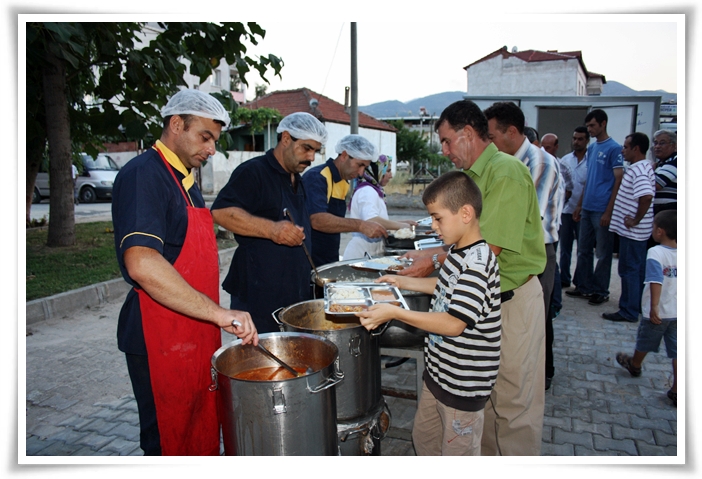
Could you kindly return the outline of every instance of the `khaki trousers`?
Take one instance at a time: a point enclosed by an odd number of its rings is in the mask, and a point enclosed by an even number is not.
[[[484,419],[483,410],[477,411],[461,411],[447,406],[436,400],[424,382],[421,395],[414,421],[412,436],[416,454],[420,456],[479,456],[481,449],[481,441]]]
[[[482,455],[540,455],[545,401],[545,335],[543,289],[537,277],[532,277],[527,283],[514,290],[514,296],[501,306],[502,326],[500,364],[494,388],[485,408],[485,423],[482,441]]]

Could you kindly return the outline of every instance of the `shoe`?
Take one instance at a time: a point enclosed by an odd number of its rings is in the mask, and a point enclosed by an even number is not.
[[[562,282],[561,284],[561,288],[566,288],[570,287],[570,282]]]
[[[635,368],[632,364],[632,357],[626,354],[622,353],[617,353],[616,357],[616,361],[623,367],[628,370],[632,377],[639,377],[641,374],[641,368]]]
[[[588,304],[593,305],[599,305],[605,302],[609,301],[609,296],[605,296],[597,294],[592,294],[589,299]]]
[[[553,377],[549,378],[548,376],[545,381],[545,390],[549,390],[551,386]],[[669,398],[670,396],[670,390],[669,392]]]
[[[576,286],[576,288],[566,291],[566,295],[573,297],[582,298],[586,299],[591,297],[593,295],[586,293],[582,293]]]
[[[602,317],[607,320],[617,322],[638,322],[636,319],[632,320],[626,318],[622,316],[619,312],[614,312],[616,313],[602,313]]]
[[[673,401],[673,405],[677,407],[677,394],[676,392],[672,392],[672,390],[668,390],[667,393],[667,397]]]

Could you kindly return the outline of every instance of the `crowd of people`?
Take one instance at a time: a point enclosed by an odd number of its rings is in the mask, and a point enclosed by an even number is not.
[[[617,361],[636,377],[646,353],[658,350],[662,337],[676,373],[676,203],[677,161],[674,132],[658,131],[652,140],[655,163],[648,159],[649,138],[633,132],[621,146],[608,136],[606,112],[593,109],[573,131],[572,153],[557,159],[558,137],[550,132],[541,138],[525,124],[524,112],[512,102],[497,103],[483,111],[466,99],[447,106],[435,125],[444,153],[458,170],[443,174],[425,189],[422,199],[445,246],[407,253],[413,266],[380,280],[433,295],[430,312],[405,311],[390,305],[375,305],[358,317],[368,330],[394,318],[426,331],[424,385],[414,424],[413,441],[418,455],[540,455],[545,397],[554,375],[552,322],[561,307],[561,288],[575,286],[565,293],[596,306],[607,302],[615,234],[619,239],[619,274],[623,285],[618,311],[601,315],[609,321],[641,321],[634,355],[618,354]],[[301,112],[288,115],[277,125],[278,144],[263,155],[238,165],[208,211],[192,174],[214,151],[214,144],[231,119],[217,99],[195,89],[176,92],[163,110],[164,132],[153,148],[126,164],[114,184],[113,213],[116,252],[124,278],[133,286],[119,315],[118,346],[125,354],[139,412],[141,446],[146,455],[219,455],[218,390],[210,390],[209,359],[220,344],[220,328],[256,346],[259,333],[278,331],[271,312],[311,298],[310,277],[313,264],[317,267],[340,260],[340,233],[352,232],[352,238],[342,255],[346,259],[382,254],[383,239],[391,231],[415,224],[388,220],[383,189],[391,177],[387,160],[366,137],[347,134],[335,146],[337,156],[305,172],[328,139],[326,128],[315,116]],[[222,288],[231,294],[230,309],[219,307],[219,275],[214,223],[233,232],[238,245]],[[577,266],[571,276],[572,247],[577,242]],[[667,396],[676,402],[676,380]]]

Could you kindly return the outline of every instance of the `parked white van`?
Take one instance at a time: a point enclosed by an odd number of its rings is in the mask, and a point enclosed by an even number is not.
[[[115,162],[109,155],[102,153],[98,154],[96,159],[82,152],[83,173],[78,176],[77,180],[78,198],[80,203],[92,203],[99,199],[112,199],[112,194],[113,184],[119,169],[118,165]]]
[[[83,173],[79,175],[76,182],[76,186],[78,190],[78,198],[81,203],[92,203],[99,199],[111,199],[113,184],[119,169],[115,161],[108,155],[104,153],[99,153],[96,159],[84,153],[81,153],[83,168]],[[38,173],[33,194],[32,203],[38,203],[42,200],[49,197],[50,193],[49,182],[49,173],[42,168]]]

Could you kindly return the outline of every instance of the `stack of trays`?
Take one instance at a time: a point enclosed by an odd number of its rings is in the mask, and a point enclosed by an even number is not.
[[[355,315],[355,313],[367,310],[371,306],[378,303],[389,303],[409,310],[409,308],[398,288],[388,283],[374,283],[329,283],[325,285],[324,292],[325,313],[333,315]]]

